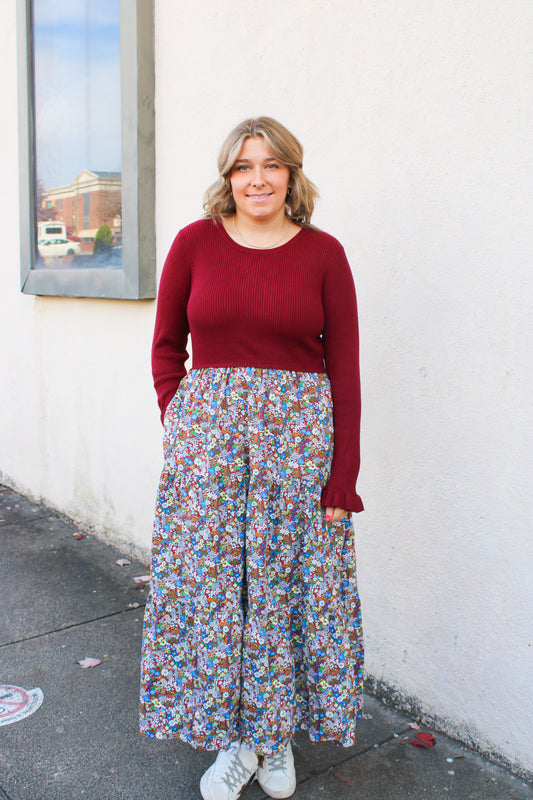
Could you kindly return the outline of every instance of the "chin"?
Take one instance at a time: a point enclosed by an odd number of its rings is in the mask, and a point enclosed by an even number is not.
[[[247,208],[246,212],[252,217],[259,218],[270,217],[274,217],[280,213],[281,209],[269,206],[261,207],[252,206],[251,208]]]

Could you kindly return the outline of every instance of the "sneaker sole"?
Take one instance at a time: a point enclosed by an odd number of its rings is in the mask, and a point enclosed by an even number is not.
[[[288,789],[284,790],[274,791],[268,789],[261,781],[257,776],[257,780],[261,788],[268,796],[277,800],[284,800],[292,796],[296,789],[296,777],[293,781]]]

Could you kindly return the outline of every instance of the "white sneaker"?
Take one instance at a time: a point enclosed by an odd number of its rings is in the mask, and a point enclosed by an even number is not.
[[[257,778],[260,786],[267,795],[272,798],[288,798],[293,794],[296,788],[296,778],[292,750],[290,741],[285,748],[281,749],[272,755],[264,756],[262,762],[257,771]]]
[[[218,755],[215,761],[202,777],[200,783],[201,794],[204,800],[236,800],[255,774],[258,766],[258,760],[256,754],[238,742],[233,742],[228,749],[219,751]]]

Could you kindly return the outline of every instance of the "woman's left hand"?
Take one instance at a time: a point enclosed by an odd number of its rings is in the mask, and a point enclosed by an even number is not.
[[[326,522],[336,522],[344,518],[350,518],[352,511],[346,510],[336,507],[326,507]]]

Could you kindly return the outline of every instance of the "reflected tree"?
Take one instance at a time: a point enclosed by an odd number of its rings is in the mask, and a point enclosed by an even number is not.
[[[108,253],[111,249],[113,238],[113,234],[110,227],[106,224],[103,224],[95,234],[93,255],[98,256]]]
[[[36,185],[35,200],[36,217],[38,221],[56,220],[58,217],[58,210],[54,205],[46,206],[45,194],[46,190],[42,179],[37,179]]]
[[[117,218],[122,218],[122,192],[119,190],[106,190],[108,189],[101,191],[99,206],[99,220],[102,225]]]

